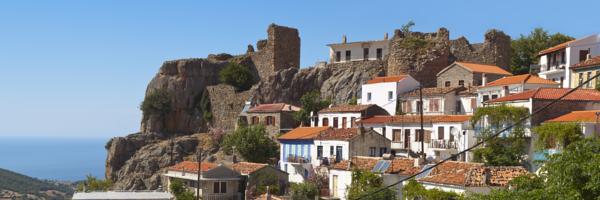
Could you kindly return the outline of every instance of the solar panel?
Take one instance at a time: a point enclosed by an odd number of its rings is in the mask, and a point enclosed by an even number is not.
[[[388,160],[384,160],[384,161],[379,171],[379,172],[383,173],[390,167],[391,163],[392,162]]]
[[[379,169],[383,163],[381,162],[382,160],[378,161],[377,161],[376,165],[373,167],[372,172],[378,172],[379,170]]]
[[[373,166],[372,172],[379,173],[383,173],[388,169],[391,164],[392,163],[388,160],[379,160],[374,167]]]

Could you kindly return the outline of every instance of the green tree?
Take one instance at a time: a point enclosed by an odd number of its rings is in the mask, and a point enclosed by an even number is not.
[[[167,89],[159,89],[149,93],[142,102],[140,106],[140,108],[143,112],[145,114],[157,114],[162,116],[171,111],[171,101],[169,95],[169,93],[165,90]]]
[[[347,194],[348,199],[356,199],[360,198],[370,200],[385,200],[396,199],[396,194],[393,190],[389,188],[377,193],[373,193],[373,192],[383,188],[383,179],[378,175],[369,171],[359,170],[352,170],[352,181]],[[363,196],[367,194],[373,194],[368,196]]]
[[[559,44],[575,39],[571,37],[560,33],[556,33],[551,35],[545,30],[541,28],[536,28],[527,35],[520,35],[519,39],[512,40],[511,45],[512,54],[511,63],[511,69],[514,74],[524,74],[529,72],[529,66],[532,64],[537,64],[538,60],[537,56],[540,51]]]
[[[568,146],[571,143],[579,140],[583,138],[583,134],[580,126],[576,123],[545,123],[541,125],[534,128],[533,131],[537,135],[537,139],[535,142],[535,146],[537,150],[542,150],[550,148],[559,148]]]
[[[233,63],[229,63],[226,67],[219,72],[219,76],[221,81],[232,86],[236,87],[238,90],[243,91],[250,89],[255,82],[254,77],[251,71],[246,67],[239,64]]]
[[[77,191],[83,192],[90,191],[107,191],[113,184],[111,180],[102,180],[98,179],[94,176],[90,175],[87,175],[85,180],[81,183],[79,183],[77,187]]]
[[[310,182],[303,182],[301,183],[295,183],[291,184],[290,191],[291,189],[291,196],[293,200],[311,200],[315,199],[316,196],[318,196],[318,189],[316,185],[314,183]]]
[[[478,108],[474,114],[471,120],[472,125],[475,126],[485,118],[486,118],[490,126],[484,127],[479,138],[480,139],[488,138],[497,131],[508,125],[515,124],[515,127],[502,134],[498,137],[495,137],[486,142],[483,147],[475,149],[473,152],[475,162],[482,162],[490,166],[514,166],[521,165],[521,162],[526,154],[526,148],[527,146],[523,124],[517,123],[520,118],[526,116],[528,112],[527,108],[513,107],[505,105],[501,105],[499,106],[495,106]]]
[[[193,191],[190,191],[188,190],[180,179],[175,179],[171,181],[169,189],[173,195],[178,200],[193,200],[195,199],[195,195]]]
[[[356,96],[354,96],[349,100],[348,104],[351,105],[357,105],[358,104],[358,100]]]
[[[295,113],[294,116],[295,119],[300,122],[304,125],[310,124],[310,113],[312,112],[315,114],[322,109],[325,108],[331,104],[331,102],[329,99],[325,99],[321,98],[319,91],[312,91],[305,94],[300,98],[300,102],[302,107],[301,110]]]
[[[271,139],[269,137],[265,130],[264,126],[258,125],[260,126],[253,126],[243,127],[239,128],[232,133],[228,135],[224,138],[223,145],[224,150],[228,153],[232,153],[233,147],[235,147],[235,150],[246,160],[252,162],[264,163],[277,156],[278,154],[278,147],[276,143]]]
[[[413,179],[412,179],[402,188],[403,196],[407,199],[411,200],[415,199],[436,200],[444,200],[457,199],[461,196],[456,193],[442,191],[438,189],[434,189],[428,190],[423,186]]]

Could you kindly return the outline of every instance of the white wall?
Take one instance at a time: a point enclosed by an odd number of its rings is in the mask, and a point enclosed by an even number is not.
[[[396,101],[399,95],[413,90],[419,87],[419,83],[413,78],[407,75],[407,77],[398,82],[386,82],[370,84],[363,84],[361,91],[361,99],[360,104],[366,105],[369,104],[375,104],[383,108],[393,116],[396,112]],[[392,91],[392,99],[388,98],[388,92]],[[371,100],[368,99],[368,93],[371,93]]]
[[[345,44],[335,44],[329,45],[330,49],[330,63],[338,63],[349,62],[345,60],[346,51],[349,50],[351,51],[351,56],[350,61],[364,61],[364,48],[369,48],[368,60],[377,60],[377,48],[381,48],[383,52],[382,55],[382,60],[386,57],[388,53],[388,40],[381,40],[383,41],[361,42],[353,42]],[[339,51],[341,56],[339,62],[335,62],[336,51]]]
[[[349,171],[333,169],[329,170],[329,185],[330,195],[333,196],[334,194],[333,182],[333,177],[337,175],[337,188],[336,190],[337,194],[337,198],[338,196],[340,200],[346,200],[347,189],[350,187],[352,181],[351,172],[352,171]]]
[[[318,126],[323,126],[323,122],[322,124],[324,118],[327,118],[328,120],[329,127],[333,127],[333,123],[333,118],[337,117],[338,119],[338,127],[334,127],[335,128],[342,128],[343,123],[342,121],[343,117],[346,117],[346,128],[350,128],[352,124],[351,120],[354,116],[355,120],[357,120],[361,119],[361,113],[319,113],[318,116]]]
[[[335,159],[335,151],[337,146],[341,146],[342,148],[342,160],[348,160],[349,158],[350,151],[349,150],[349,142],[347,141],[335,140],[316,140],[314,141],[315,143],[314,148],[311,149],[311,158],[312,156],[311,162],[314,166],[318,166],[321,164],[319,159],[317,157],[317,146],[323,146],[323,157],[327,157],[328,158],[332,156],[333,154]],[[333,152],[331,152],[331,148],[333,145]]]

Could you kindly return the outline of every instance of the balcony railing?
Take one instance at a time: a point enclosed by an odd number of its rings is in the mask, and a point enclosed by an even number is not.
[[[404,141],[392,141],[391,145],[391,149],[406,149],[410,148],[408,144],[407,146]]]
[[[289,156],[288,154],[286,161],[292,163],[309,163],[310,161],[310,159],[305,157],[291,154]]]
[[[544,72],[547,71],[560,70],[564,70],[565,68],[565,63],[554,63],[552,64],[545,64],[541,65],[540,70],[540,71]]]
[[[432,139],[430,143],[429,144],[429,148],[447,149],[454,149],[458,148],[455,146],[457,146],[455,141],[442,140],[436,139]]]
[[[226,193],[224,194],[203,194],[202,197],[203,200],[238,200],[243,199],[240,197],[242,197],[240,193]]]

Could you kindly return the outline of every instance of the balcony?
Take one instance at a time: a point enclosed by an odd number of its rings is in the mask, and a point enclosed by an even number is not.
[[[289,156],[288,154],[286,161],[292,163],[309,163],[310,161],[310,159],[308,158],[296,155],[290,154]]]
[[[429,148],[442,149],[457,149],[457,146],[455,141],[442,140],[436,139],[432,139],[428,146]]]
[[[391,149],[406,149],[410,148],[409,145],[405,145],[405,142],[403,141],[392,141],[391,145]]]
[[[539,74],[546,74],[563,73],[565,70],[565,63],[555,63],[548,65],[549,64],[544,64],[540,66],[540,70]]]

